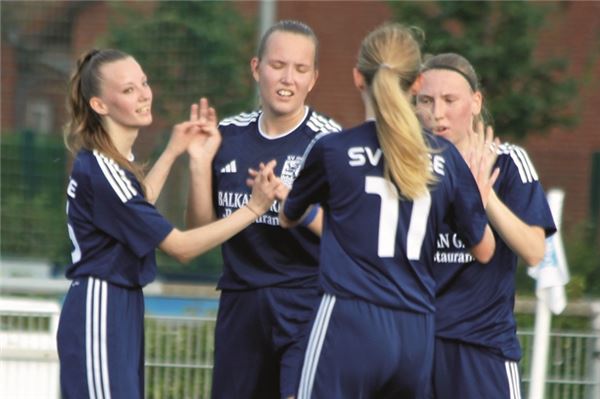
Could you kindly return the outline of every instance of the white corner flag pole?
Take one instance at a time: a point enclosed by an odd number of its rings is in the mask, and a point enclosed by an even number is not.
[[[540,264],[529,269],[528,274],[537,280],[536,289],[537,300],[535,322],[535,330],[529,392],[529,399],[543,399],[544,395],[550,339],[551,313],[560,314],[566,306],[566,297],[564,287],[569,279],[568,270],[560,230],[564,194],[563,190],[553,189],[548,192],[547,197],[557,229],[556,233],[546,239],[545,257]]]
[[[549,351],[551,320],[551,313],[544,300],[538,296],[535,319],[535,330],[530,380],[529,393],[529,399],[540,399],[544,398],[545,382],[546,378],[548,353]]]

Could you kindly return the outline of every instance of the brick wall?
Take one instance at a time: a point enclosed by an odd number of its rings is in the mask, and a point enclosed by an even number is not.
[[[600,152],[600,3],[592,2],[566,2],[560,4],[557,14],[550,20],[544,33],[540,38],[539,57],[559,56],[565,57],[570,60],[569,74],[576,77],[579,87],[578,93],[572,104],[579,114],[579,124],[573,128],[563,129],[555,129],[543,135],[531,135],[524,144],[528,150],[540,175],[545,188],[559,187],[566,191],[563,221],[567,227],[589,217],[590,201],[589,186],[591,178],[591,161],[593,152]]]
[[[580,123],[572,129],[555,129],[545,135],[533,135],[521,145],[528,150],[545,188],[559,187],[566,190],[563,221],[567,228],[589,217],[590,202],[591,153],[600,151],[600,135],[597,131],[600,123],[600,3],[588,2],[564,2],[559,5],[557,12],[548,22],[540,41],[539,57],[558,56],[567,57],[572,63],[568,73],[576,77],[581,86],[577,98],[573,98],[574,105],[580,114]],[[333,117],[345,126],[351,126],[363,120],[362,102],[352,83],[351,71],[361,39],[372,28],[391,18],[391,13],[385,2],[283,2],[277,4],[277,19],[294,18],[307,22],[316,31],[321,43],[320,78],[309,99],[310,104],[319,110]]]

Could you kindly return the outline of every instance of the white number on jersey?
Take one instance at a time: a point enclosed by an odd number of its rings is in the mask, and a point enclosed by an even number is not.
[[[367,176],[365,183],[365,192],[369,194],[374,194],[379,196],[381,200],[379,219],[378,242],[378,257],[393,257],[395,253],[395,245],[399,214],[399,196],[396,187],[389,181],[381,177],[371,176]],[[413,206],[407,238],[407,257],[411,260],[418,260],[420,256],[422,244],[425,236],[428,218],[431,205],[431,197],[428,191],[426,194],[413,201]]]

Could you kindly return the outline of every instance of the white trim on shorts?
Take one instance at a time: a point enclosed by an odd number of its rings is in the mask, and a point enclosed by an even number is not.
[[[521,399],[520,384],[520,379],[517,362],[511,361],[505,361],[505,366],[507,377],[509,387],[510,399]]]
[[[321,301],[311,332],[308,343],[303,364],[297,399],[309,399],[311,396],[318,363],[331,316],[336,299],[336,297],[330,294],[324,294]]]
[[[90,399],[111,399],[108,369],[107,346],[107,299],[108,291],[107,282],[89,276],[88,280],[86,300],[86,360],[87,378],[89,394]]]

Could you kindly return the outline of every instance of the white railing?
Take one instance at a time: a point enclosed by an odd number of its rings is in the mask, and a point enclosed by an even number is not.
[[[58,359],[56,353],[56,330],[60,308],[56,301],[0,298],[0,399],[60,399]],[[147,315],[145,321],[146,399],[164,399],[209,398],[212,373],[215,317],[161,317]],[[598,348],[600,344],[600,335],[596,330],[588,333],[556,332],[551,334],[548,372],[544,399],[598,399],[600,362]],[[523,383],[523,393],[527,393],[533,338],[533,331],[518,331],[523,350],[521,365]]]

